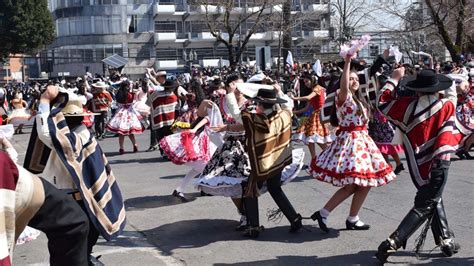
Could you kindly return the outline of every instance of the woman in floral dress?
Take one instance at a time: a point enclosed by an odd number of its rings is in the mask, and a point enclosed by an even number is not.
[[[350,71],[351,56],[346,56],[343,74],[342,73],[340,88],[337,93],[336,100],[336,107],[337,121],[332,121],[332,124],[338,124],[339,128],[336,134],[336,140],[320,154],[311,170],[312,176],[318,180],[330,183],[341,188],[335,193],[322,209],[314,213],[311,218],[318,221],[319,226],[325,233],[329,231],[326,222],[330,212],[353,194],[349,215],[346,221],[346,228],[350,230],[368,230],[370,226],[362,222],[357,215],[371,187],[383,186],[396,177],[391,167],[385,160],[378,148],[367,132],[367,125],[370,115],[369,105],[359,92],[358,73]]]

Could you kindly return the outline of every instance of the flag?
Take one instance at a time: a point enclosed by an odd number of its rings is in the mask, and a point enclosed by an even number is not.
[[[314,64],[312,68],[315,74],[319,77],[323,76],[322,75],[322,69],[321,64],[319,58]]]
[[[286,59],[286,63],[290,65],[291,67],[292,69],[294,65],[294,63],[293,57],[291,51],[289,51]]]

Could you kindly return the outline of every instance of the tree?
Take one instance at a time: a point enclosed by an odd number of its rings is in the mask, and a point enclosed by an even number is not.
[[[469,51],[474,45],[474,28],[470,26],[474,21],[474,2],[465,0],[430,0],[414,1],[409,1],[407,5],[388,5],[384,7],[385,11],[397,16],[405,23],[405,29],[400,33],[413,32],[424,35],[429,46],[441,42],[450,54],[453,61],[459,61],[462,54]]]
[[[29,53],[50,43],[54,40],[55,32],[52,17],[48,9],[46,0],[24,0],[20,1],[12,0],[0,0],[0,60],[4,59],[11,54],[20,53]]]
[[[252,1],[252,6],[246,6],[240,7],[236,6],[237,1],[229,0],[198,0],[191,3],[201,5],[204,9],[205,22],[213,37],[215,37],[217,43],[222,44],[227,47],[230,65],[233,66],[240,61],[241,56],[252,35],[265,28],[264,24],[270,22],[270,18],[275,5],[279,2],[276,0],[258,0]]]
[[[337,39],[341,44],[350,40],[354,33],[359,31],[374,21],[374,12],[378,10],[371,2],[370,0],[335,0],[330,3],[333,16],[331,20],[333,24],[338,31],[339,35]]]

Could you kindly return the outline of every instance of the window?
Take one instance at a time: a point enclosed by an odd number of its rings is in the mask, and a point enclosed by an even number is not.
[[[69,35],[68,19],[67,18],[57,19],[57,35],[60,36],[64,36]]]
[[[148,32],[149,30],[148,16],[136,15],[132,15],[132,16],[128,18],[127,22],[129,23],[128,30],[129,33],[140,32]]]
[[[120,33],[121,31],[121,20],[119,16],[110,16],[108,17],[94,17],[94,33],[97,34],[109,34]]]
[[[130,4],[149,4],[150,2],[150,0],[127,0],[127,3]]]
[[[118,4],[119,2],[119,0],[93,0],[93,4],[98,5],[105,5]]]
[[[181,21],[175,22],[177,21],[155,21],[155,32],[182,32],[182,23]]]

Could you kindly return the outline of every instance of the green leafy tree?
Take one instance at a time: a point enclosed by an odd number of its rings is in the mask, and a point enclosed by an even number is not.
[[[35,50],[44,46],[50,43],[54,40],[55,34],[54,26],[52,17],[47,7],[47,0],[0,0],[0,60],[9,56],[9,54],[34,52]]]

